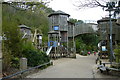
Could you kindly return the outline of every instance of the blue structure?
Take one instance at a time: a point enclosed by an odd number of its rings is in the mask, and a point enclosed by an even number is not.
[[[59,26],[54,26],[54,31],[58,31],[59,30]]]
[[[58,46],[58,42],[54,41],[49,41],[48,43],[48,47],[52,47],[50,46],[54,47],[57,47]]]

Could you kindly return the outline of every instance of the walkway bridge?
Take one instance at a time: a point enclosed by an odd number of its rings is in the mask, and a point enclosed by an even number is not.
[[[74,37],[78,36],[82,34],[87,34],[96,33],[97,29],[98,31],[97,24],[91,23],[83,23],[81,24],[76,24],[73,26],[69,26],[68,31],[68,35],[69,37],[73,37],[74,35]]]

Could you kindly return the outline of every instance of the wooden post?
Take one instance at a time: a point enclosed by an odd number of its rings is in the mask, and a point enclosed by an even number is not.
[[[27,69],[27,58],[21,58],[20,61],[20,70],[24,70]]]
[[[2,46],[0,42],[0,79],[2,76],[2,53],[1,46]]]
[[[2,58],[0,58],[0,77],[3,77],[1,76],[2,74]]]
[[[117,23],[120,24],[120,17],[117,19]]]
[[[67,32],[67,57],[69,57],[69,56],[68,53],[69,55],[68,50],[68,30]]]
[[[0,78],[2,78],[2,43],[1,45],[2,41],[1,39],[0,44]]]
[[[74,31],[75,33],[74,29],[75,25],[73,25],[73,57],[76,58],[76,50],[75,45],[75,41],[74,34],[75,36]]]
[[[34,33],[32,42],[35,42],[36,35],[37,33],[37,29],[35,29],[35,33]]]
[[[55,51],[54,56],[56,60],[56,53],[57,55],[56,50],[56,45],[55,47]]]

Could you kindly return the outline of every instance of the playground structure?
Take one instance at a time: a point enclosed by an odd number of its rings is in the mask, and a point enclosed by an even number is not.
[[[68,55],[68,24],[67,20],[70,15],[65,13],[61,11],[56,11],[58,12],[55,12],[49,15],[48,18],[49,16],[50,23],[48,35],[48,47],[49,49],[52,45],[51,53],[50,51],[50,57],[55,58],[64,56],[65,57],[69,56]]]
[[[20,31],[23,36],[22,35],[22,39],[26,38],[30,40],[31,38],[31,28],[25,25],[20,25],[18,26],[20,29]]]
[[[32,41],[33,45],[37,48],[36,49],[42,50],[42,36],[41,31],[40,31],[37,29],[34,30],[34,33],[32,33],[31,28],[25,25],[20,25],[18,26],[20,29],[20,31],[22,35],[22,39],[24,39],[24,41]]]
[[[99,37],[100,35],[100,41],[98,46],[99,50],[98,57],[100,65],[98,67],[102,73],[104,71],[110,72],[108,71],[115,71],[119,72],[120,70],[120,64],[119,60],[118,62],[116,61],[120,59],[119,58],[119,56],[114,55],[117,54],[113,51],[113,55],[110,54],[110,44],[109,46],[110,42],[110,33],[109,20],[110,22],[109,18],[104,18],[102,19],[97,21],[98,23],[98,29],[99,27],[98,32]],[[112,21],[112,42],[113,50],[117,48],[119,47],[117,46],[120,42],[120,36],[119,38],[120,34],[120,24],[116,22],[118,21],[115,19],[110,20]]]
[[[23,34],[23,38],[28,37],[29,37],[28,40],[32,39],[32,41],[36,48],[42,50],[42,51],[46,51],[46,54],[50,56],[51,58],[66,57],[75,57],[76,49],[75,43],[75,39],[74,39],[75,37],[80,35],[83,34],[96,33],[96,31],[94,31],[93,26],[94,28],[98,25],[96,24],[80,23],[75,23],[75,24],[69,21],[69,17],[70,15],[61,11],[57,11],[53,13],[52,13],[49,15],[48,15],[50,23],[49,27],[48,38],[48,46],[43,48],[41,45],[42,45],[42,36],[41,31],[40,31],[36,29],[34,31],[32,35],[31,31],[32,30],[28,27],[24,25],[21,25],[21,31]],[[48,48],[48,50],[45,49]]]
[[[100,53],[99,51],[100,58],[104,58],[110,56],[110,54],[107,54],[111,52],[109,51],[110,49],[109,45],[110,41],[109,37],[110,39],[110,33],[109,22],[109,18],[104,18],[100,20],[98,20],[98,26],[99,30],[98,31],[98,35],[100,36],[99,49]],[[112,19],[113,32],[112,33],[112,40],[113,44],[112,42],[113,48],[114,50],[120,41],[120,36],[119,38],[120,34],[120,25],[116,23],[117,20],[116,19]]]
[[[75,24],[69,21],[68,22],[69,18],[70,15],[61,11],[57,11],[53,13],[52,13],[49,15],[48,15],[50,23],[48,35],[48,49],[46,53],[52,58],[65,57],[76,57],[75,55],[76,51],[74,37],[77,36],[81,35],[82,34],[96,33],[96,32],[93,28],[93,27],[97,27],[97,25],[95,24],[81,23]]]

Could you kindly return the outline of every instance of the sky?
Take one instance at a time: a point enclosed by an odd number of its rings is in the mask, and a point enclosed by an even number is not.
[[[60,10],[71,15],[70,18],[72,18],[85,21],[87,20],[91,20],[96,21],[102,18],[103,16],[104,18],[107,14],[107,12],[103,11],[102,8],[99,7],[95,8],[83,9],[81,10],[76,7],[73,5],[75,0],[54,0],[49,3],[49,7],[56,11],[59,10]]]

